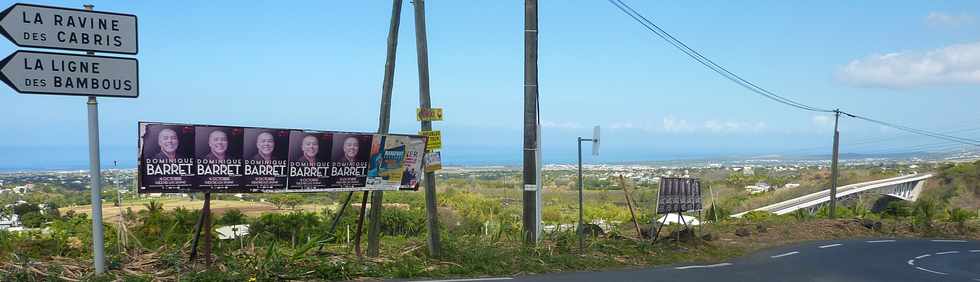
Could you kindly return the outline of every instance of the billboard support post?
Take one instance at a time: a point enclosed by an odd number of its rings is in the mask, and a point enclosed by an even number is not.
[[[358,219],[357,224],[355,235],[355,253],[357,257],[361,257],[362,254],[361,249],[361,239],[363,231],[363,224],[364,222],[367,203],[369,192],[365,190],[362,195],[361,207]]]
[[[402,3],[402,0],[393,0],[393,6],[390,27],[388,37],[385,70],[382,89],[382,97],[380,113],[378,134],[387,134],[389,130],[391,101],[398,35]],[[369,214],[370,222],[368,229],[368,247],[367,254],[370,258],[379,256],[380,241],[380,221],[383,205],[383,191],[373,191],[371,200],[372,206]]]

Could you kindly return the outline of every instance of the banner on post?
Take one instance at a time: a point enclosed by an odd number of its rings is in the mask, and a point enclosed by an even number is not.
[[[138,193],[187,193],[192,192],[237,193],[330,192],[345,191],[404,190],[417,190],[426,146],[426,137],[413,135],[383,134],[260,128],[139,122]]]

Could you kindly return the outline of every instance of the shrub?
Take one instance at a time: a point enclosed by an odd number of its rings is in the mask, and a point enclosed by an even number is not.
[[[760,221],[768,219],[774,216],[775,216],[775,214],[770,212],[762,211],[752,211],[743,215],[742,219],[743,218],[750,221]]]
[[[725,221],[729,219],[731,215],[731,211],[722,206],[712,205],[706,211],[704,220],[709,220],[713,221],[717,218],[718,221]]]
[[[925,228],[930,229],[932,228],[932,224],[937,215],[939,214],[942,209],[940,203],[934,200],[928,199],[920,199],[914,204],[913,212],[918,223],[922,224]]]

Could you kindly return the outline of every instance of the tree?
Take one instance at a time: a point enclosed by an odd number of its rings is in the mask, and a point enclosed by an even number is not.
[[[163,211],[163,204],[156,200],[151,200],[146,204],[144,204],[144,208],[145,207],[147,212],[151,214],[157,214]]]
[[[218,221],[219,224],[224,225],[237,225],[245,223],[245,216],[240,209],[230,209],[224,213]]]

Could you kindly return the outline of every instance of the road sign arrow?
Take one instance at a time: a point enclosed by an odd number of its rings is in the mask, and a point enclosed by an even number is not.
[[[87,55],[74,55],[44,52],[26,51],[17,51],[0,61],[0,79],[19,93],[91,96],[121,97],[136,98],[139,94],[138,69],[138,60],[129,58],[121,58]]]
[[[13,5],[0,13],[0,34],[18,46],[23,47],[50,48],[56,49],[131,54],[138,54],[137,18],[135,15],[92,11],[18,3]]]

